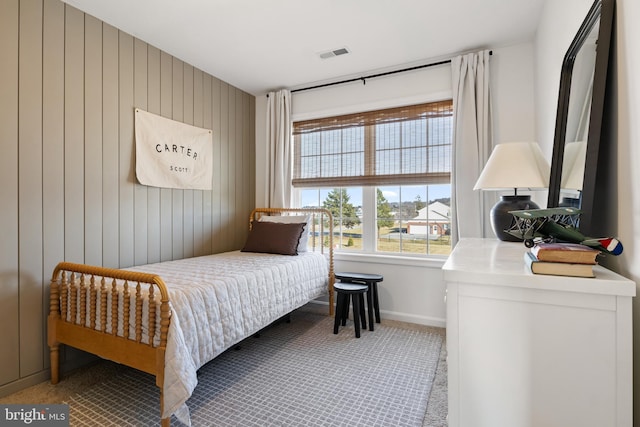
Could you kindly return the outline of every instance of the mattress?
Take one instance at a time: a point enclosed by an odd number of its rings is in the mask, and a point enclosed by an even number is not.
[[[163,418],[174,414],[184,423],[189,424],[188,408],[184,405],[197,385],[197,370],[222,352],[286,314],[312,300],[327,293],[329,268],[326,255],[315,252],[306,252],[293,256],[240,252],[235,251],[219,254],[138,266],[126,270],[158,274],[168,287],[172,311],[165,358],[164,397]]]

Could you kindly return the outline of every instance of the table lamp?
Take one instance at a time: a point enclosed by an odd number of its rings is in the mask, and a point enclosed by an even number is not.
[[[500,201],[490,210],[491,226],[498,239],[505,241],[521,241],[523,240],[504,232],[512,225],[513,217],[509,212],[513,210],[538,209],[538,205],[530,200],[530,195],[518,195],[516,191],[520,188],[531,190],[536,189],[548,189],[550,167],[538,144],[534,142],[511,142],[496,145],[481,173],[473,189],[496,190],[514,189],[514,195],[502,195]]]

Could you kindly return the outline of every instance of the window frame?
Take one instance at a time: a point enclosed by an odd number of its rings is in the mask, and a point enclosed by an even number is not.
[[[431,246],[430,240],[425,243],[425,252],[399,251],[398,252],[378,250],[379,238],[377,223],[377,190],[381,187],[373,186],[360,186],[358,187],[327,187],[301,188],[294,190],[294,196],[295,206],[302,206],[302,202],[301,192],[310,190],[318,195],[313,199],[314,203],[305,205],[302,207],[322,207],[323,198],[323,193],[329,193],[335,189],[357,188],[362,194],[362,214],[360,226],[362,234],[362,244],[361,249],[353,249],[346,246],[339,245],[336,249],[337,252],[344,254],[368,254],[374,256],[389,256],[394,257],[417,258],[421,259],[430,258],[438,259],[447,257],[450,252],[446,254],[439,254],[431,252],[427,252]],[[424,184],[426,191],[426,199],[430,198],[429,184]],[[411,218],[402,218],[397,220],[407,225]],[[400,196],[400,203],[408,202],[409,200]],[[424,220],[427,228],[430,228],[428,218]],[[345,229],[340,226],[339,231],[345,234]],[[334,237],[334,243],[342,239]],[[339,223],[334,217],[334,224]],[[399,188],[401,195],[403,188]],[[449,244],[449,251],[453,249]],[[346,233],[350,232],[347,228]],[[409,187],[415,185],[406,185]]]
[[[448,256],[430,253],[392,252],[377,251],[378,230],[376,226],[377,209],[376,188],[388,185],[429,185],[446,184],[451,185],[451,178],[453,166],[453,147],[450,156],[450,171],[446,182],[439,181],[433,182],[395,182],[388,184],[373,185],[364,183],[357,185],[341,185],[337,183],[332,186],[321,185],[315,186],[293,187],[292,193],[294,206],[301,206],[301,199],[300,192],[305,189],[312,189],[320,191],[340,187],[362,187],[362,229],[363,237],[362,250],[336,250],[337,259],[341,259],[353,261],[360,261],[368,259],[377,260],[387,259],[390,264],[422,265],[431,259],[435,267],[441,266]],[[427,96],[414,97],[367,104],[359,104],[326,110],[322,114],[310,113],[292,115],[292,121],[296,122],[334,116],[353,114],[374,110],[381,110],[409,105],[435,103],[444,101],[453,104],[452,95],[449,91],[443,91],[438,93]],[[323,200],[319,200],[320,206]]]

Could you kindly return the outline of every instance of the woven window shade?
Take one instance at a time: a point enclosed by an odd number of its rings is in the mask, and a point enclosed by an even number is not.
[[[402,184],[441,184],[450,182],[451,160],[452,122],[453,109],[451,100],[298,122],[293,123],[294,147],[294,173],[292,184],[297,187],[330,187]]]

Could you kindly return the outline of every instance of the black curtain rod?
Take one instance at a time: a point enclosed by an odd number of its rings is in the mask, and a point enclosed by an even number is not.
[[[451,58],[447,60],[445,60],[433,63],[417,66],[386,72],[355,78],[329,83],[314,86],[303,88],[291,90],[291,93],[326,87],[340,84],[349,83],[357,81],[361,81],[366,85],[366,80],[379,77],[395,74],[434,66],[446,64],[451,62]],[[488,53],[492,56],[492,50]]]
[[[451,59],[433,63],[392,71],[366,76],[355,78],[329,83],[314,86],[303,88],[291,90],[291,93],[326,87],[341,84],[349,83],[357,81],[362,81],[365,85],[367,79],[369,79],[405,72],[429,67],[434,66],[446,64],[451,62]]]

